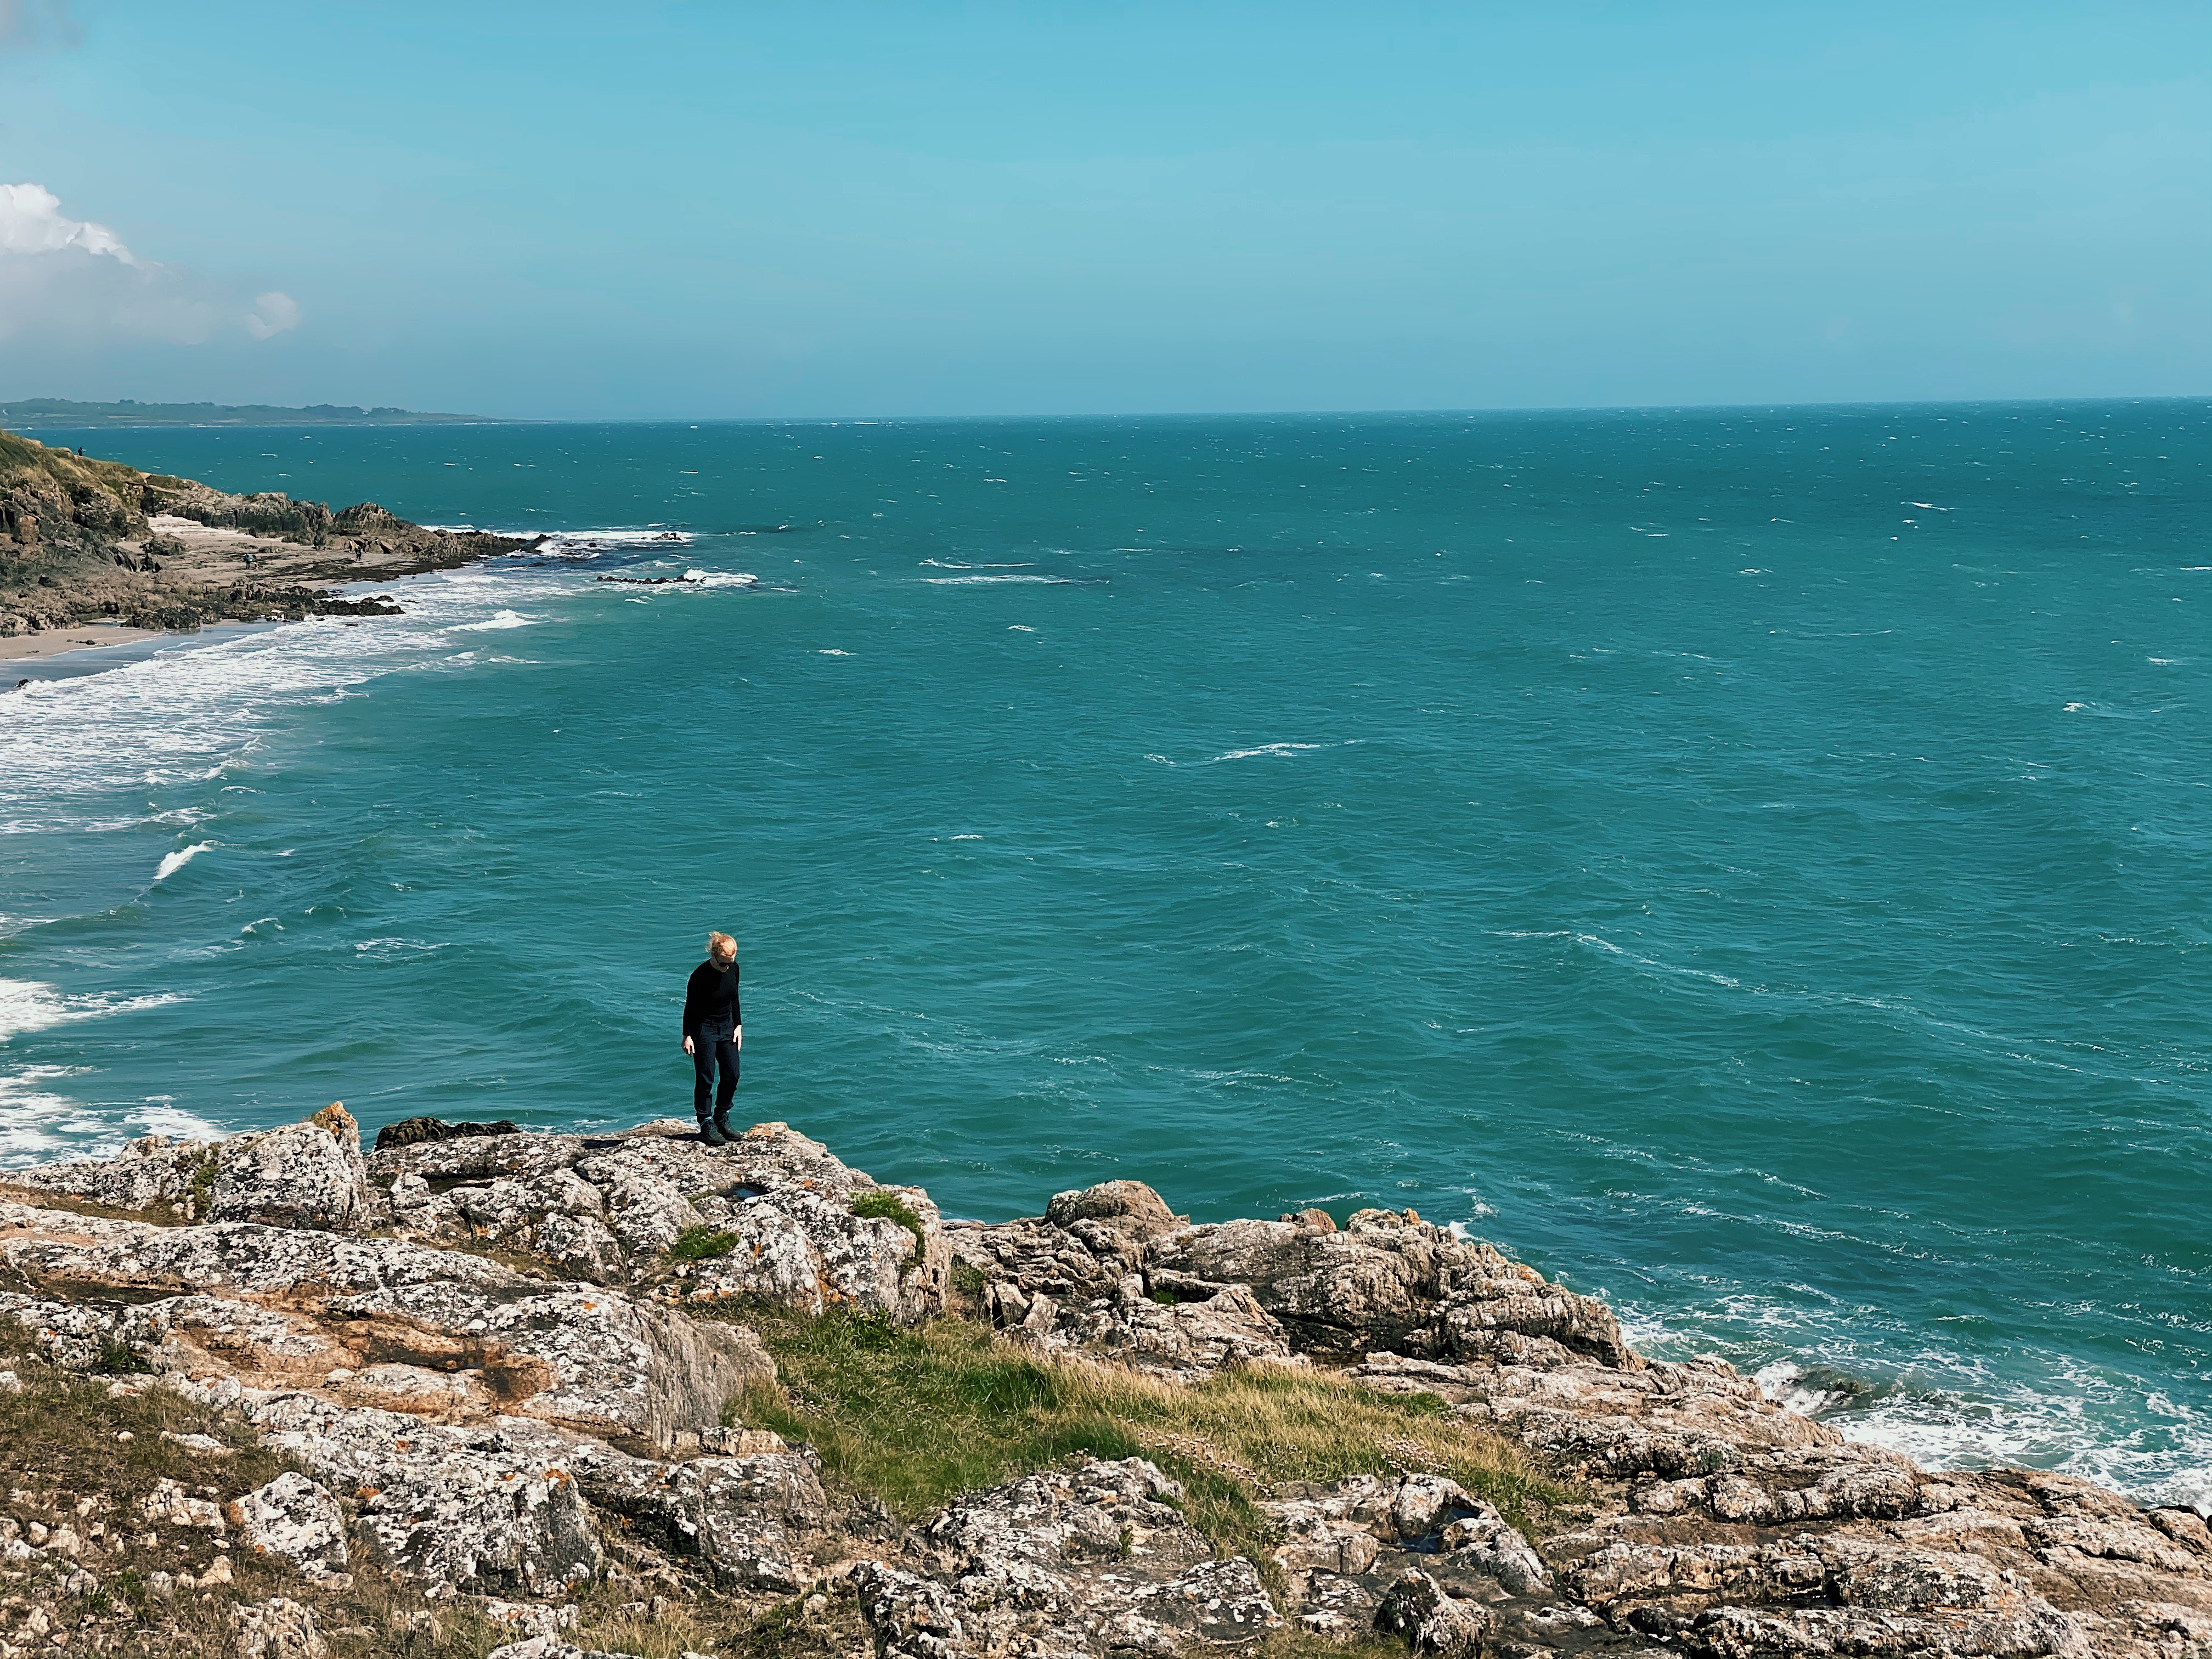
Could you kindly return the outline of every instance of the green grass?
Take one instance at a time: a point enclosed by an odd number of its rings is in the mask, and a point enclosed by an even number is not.
[[[684,1230],[665,1252],[671,1258],[680,1261],[699,1261],[727,1256],[742,1242],[740,1235],[732,1231],[719,1231],[707,1224],[696,1224]]]
[[[1573,1494],[1532,1470],[1516,1446],[1455,1420],[1433,1395],[1389,1395],[1310,1370],[1232,1371],[1186,1388],[1109,1366],[1040,1358],[1006,1342],[984,1325],[951,1317],[913,1328],[839,1310],[814,1320],[757,1308],[743,1315],[775,1355],[781,1380],[732,1401],[728,1419],[811,1443],[831,1477],[845,1487],[877,1496],[905,1520],[921,1519],[959,1494],[1054,1466],[1073,1456],[1150,1457],[1186,1486],[1185,1513],[1224,1554],[1247,1553],[1264,1562],[1270,1527],[1255,1503],[1291,1482],[1428,1469],[1447,1474],[1497,1506],[1519,1527],[1537,1531]]]
[[[856,1217],[891,1219],[906,1228],[915,1238],[916,1260],[920,1259],[926,1249],[927,1243],[924,1225],[919,1215],[893,1191],[879,1190],[858,1195],[852,1202],[849,1212]]]

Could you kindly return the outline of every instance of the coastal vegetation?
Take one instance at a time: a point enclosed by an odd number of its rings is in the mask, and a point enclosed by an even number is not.
[[[492,423],[487,416],[415,411],[394,407],[232,405],[210,403],[145,403],[126,398],[110,402],[82,401],[58,398],[33,398],[0,404],[0,420],[21,428],[126,428],[210,426],[269,427]]]
[[[1520,1449],[1455,1419],[1433,1394],[1384,1395],[1315,1370],[1227,1370],[1192,1386],[1164,1382],[1124,1368],[1042,1358],[1012,1345],[987,1325],[956,1316],[903,1328],[878,1316],[837,1310],[811,1319],[771,1308],[748,1308],[742,1315],[775,1358],[779,1381],[758,1382],[731,1404],[732,1423],[766,1428],[814,1445],[835,1479],[911,1522],[965,1492],[1051,1468],[1069,1457],[1150,1458],[1187,1487],[1187,1515],[1225,1557],[1243,1553],[1264,1561],[1269,1524],[1255,1503],[1291,1484],[1390,1472],[1443,1474],[1494,1505],[1519,1528],[1540,1533],[1573,1505],[1572,1491],[1535,1473]]]
[[[94,623],[185,631],[215,620],[295,620],[309,615],[391,615],[395,608],[377,598],[348,599],[308,583],[380,580],[458,565],[525,545],[516,539],[482,532],[429,531],[366,501],[340,510],[275,491],[231,495],[189,478],[155,474],[0,430],[0,639]]]

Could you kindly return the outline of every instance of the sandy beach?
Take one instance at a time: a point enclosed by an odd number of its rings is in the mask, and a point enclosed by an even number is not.
[[[53,658],[80,650],[134,643],[164,637],[161,631],[112,624],[88,624],[28,635],[0,638],[0,664]]]

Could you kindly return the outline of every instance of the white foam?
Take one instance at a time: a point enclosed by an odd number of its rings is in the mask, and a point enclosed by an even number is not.
[[[605,550],[659,545],[672,547],[688,546],[696,538],[694,532],[651,526],[644,528],[609,528],[549,532],[529,528],[503,530],[498,533],[525,539],[545,533],[547,540],[529,551],[538,556],[575,557]]]
[[[450,642],[451,630],[480,623],[527,600],[536,605],[596,589],[573,574],[469,566],[376,589],[398,598],[407,615],[346,621],[320,617],[249,633],[210,630],[201,641],[94,674],[33,683],[9,699],[9,719],[0,724],[0,828],[12,833],[74,832],[144,821],[116,819],[116,795],[248,764],[265,732],[300,706],[336,701],[382,674],[415,667]]]
[[[682,580],[685,584],[705,587],[750,586],[757,585],[757,576],[749,573],[727,573],[712,572],[691,568],[684,572]]]
[[[189,1000],[180,994],[160,994],[118,999],[101,995],[69,996],[45,982],[0,979],[0,1043],[22,1033],[45,1030],[63,1024],[147,1010]]]
[[[1009,574],[971,575],[954,577],[922,578],[923,582],[932,585],[987,585],[1008,584],[1074,585],[1073,579],[1055,574]]]
[[[849,657],[851,653],[844,650],[834,648],[824,648],[817,651],[817,654],[832,657]]]
[[[83,1074],[84,1068],[37,1065],[14,1073],[0,1073],[0,1167],[15,1167],[46,1161],[70,1149],[70,1137],[83,1139],[99,1134],[106,1126],[88,1107],[46,1086],[64,1079]]]
[[[475,623],[454,624],[452,631],[492,631],[509,629],[537,625],[538,618],[526,617],[511,610],[501,610],[488,619]]]
[[[1359,740],[1353,739],[1334,744],[1281,742],[1229,751],[1212,757],[1209,763],[1262,757],[1281,757],[1338,746],[1351,746]]]
[[[125,1115],[126,1122],[143,1129],[148,1133],[168,1136],[173,1139],[204,1140],[220,1138],[223,1133],[221,1127],[203,1117],[175,1106],[172,1097],[151,1097],[137,1109]]]
[[[216,844],[211,842],[203,842],[166,854],[161,860],[155,873],[155,880],[158,882],[165,879],[188,863],[200,853],[209,850]]]

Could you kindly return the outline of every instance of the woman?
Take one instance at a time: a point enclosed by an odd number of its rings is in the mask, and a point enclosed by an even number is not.
[[[728,1117],[738,1079],[742,1031],[736,940],[724,933],[710,932],[708,959],[693,970],[688,981],[684,1017],[683,1050],[694,1058],[696,1075],[694,1104],[702,1141],[713,1147],[727,1144],[736,1136]],[[709,1114],[710,1092],[714,1096],[711,1119]],[[719,1089],[715,1087],[717,1066],[720,1070]]]

